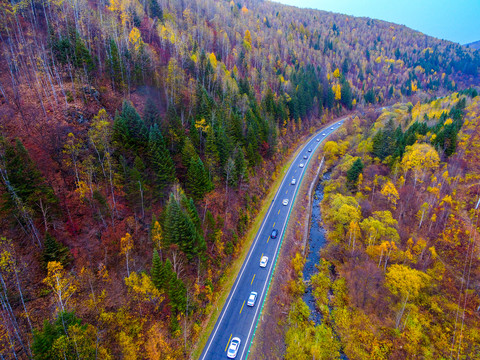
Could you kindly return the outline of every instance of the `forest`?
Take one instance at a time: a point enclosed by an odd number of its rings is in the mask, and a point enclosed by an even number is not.
[[[345,189],[330,188],[337,205],[357,206],[354,236],[336,219],[329,219],[338,252],[349,237],[363,262],[351,270],[377,273],[367,287],[383,285],[382,274],[396,264],[420,279],[416,295],[393,286],[387,308],[404,307],[399,322],[418,318],[428,312],[417,303],[425,288],[439,291],[434,316],[444,316],[455,301],[442,299],[440,289],[452,290],[461,283],[465,307],[457,306],[458,320],[476,304],[470,288],[453,275],[431,282],[440,274],[426,269],[476,248],[458,234],[472,234],[469,209],[450,221],[453,209],[462,203],[449,193],[462,184],[458,174],[476,163],[459,150],[473,151],[468,136],[473,140],[476,97],[472,92],[442,99],[446,94],[479,85],[480,52],[427,36],[402,26],[371,19],[294,8],[266,1],[132,0],[0,0],[0,350],[3,359],[188,359],[225,282],[225,273],[245,244],[245,236],[281,166],[303,138],[339,115],[410,101],[416,106],[395,106],[376,122],[362,117],[349,123],[342,137],[325,145],[329,167],[337,163],[347,150],[353,154],[342,159],[348,181]],[[433,173],[446,185],[436,191],[447,199],[440,203],[433,190],[414,198],[425,201],[420,210],[400,196],[395,211],[385,209],[395,196],[382,194],[423,189]],[[454,321],[455,351],[467,353],[465,336],[475,337],[475,324]],[[414,210],[420,225],[409,243],[396,227]],[[446,230],[445,239],[457,236],[453,244],[431,247]],[[385,221],[385,235],[366,232]],[[428,154],[428,178],[424,162],[416,163],[418,154]],[[398,260],[408,244],[412,260]],[[377,335],[378,342],[393,344],[392,337]],[[361,247],[363,236],[371,237],[371,248]],[[367,296],[363,306],[372,309],[377,305]],[[348,326],[333,330],[342,340]],[[452,163],[445,178],[437,170]],[[420,238],[422,259],[414,256]],[[333,256],[324,267],[331,268],[339,257]],[[427,237],[427,229],[433,227],[434,238]],[[391,326],[378,323],[378,332]],[[375,127],[372,135],[364,122]],[[382,190],[389,175],[391,185]],[[375,314],[362,308],[366,317]],[[459,327],[469,329],[457,335]],[[457,269],[453,263],[444,268]],[[337,269],[345,277],[348,271]]]
[[[310,310],[301,297],[304,287],[301,272],[302,258],[297,256],[291,260],[297,271],[297,277],[289,287],[293,297],[285,333],[286,359],[339,359],[342,353],[350,359],[385,359],[442,358],[474,359],[480,352],[479,321],[480,297],[479,286],[480,264],[478,255],[479,175],[477,154],[480,99],[476,90],[470,90],[422,103],[399,103],[383,111],[379,117],[351,118],[339,135],[325,144],[324,149],[332,177],[325,181],[325,197],[322,203],[323,220],[327,230],[328,244],[322,251],[322,258],[311,280],[316,307],[322,315],[322,323],[315,326],[310,319]]]

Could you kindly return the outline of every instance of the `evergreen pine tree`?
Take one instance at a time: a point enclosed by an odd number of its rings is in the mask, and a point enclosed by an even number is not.
[[[350,85],[347,80],[343,79],[341,86],[341,102],[348,110],[352,109],[352,92],[350,86]]]
[[[208,173],[205,168],[201,159],[197,155],[196,159],[192,159],[190,162],[190,165],[187,172],[186,187],[189,194],[196,200],[202,199],[205,194],[213,189],[213,185],[210,180]]]
[[[352,165],[348,171],[347,172],[347,181],[351,184],[355,184],[360,174],[363,170],[363,163],[362,161],[359,157]]]
[[[246,169],[245,156],[243,151],[241,148],[237,148],[234,155],[234,178],[237,185],[239,181],[245,177],[246,173]]]
[[[128,136],[127,141],[128,145],[134,148],[134,150],[139,150],[146,145],[148,137],[148,131],[140,116],[136,110],[133,106],[128,100],[123,102],[121,117],[123,118],[127,128],[127,132]]]
[[[163,269],[163,265],[156,249],[154,249],[152,260],[151,275],[152,281],[154,284],[158,289],[162,289],[163,285],[162,277]]]
[[[179,226],[181,219],[181,211],[180,207],[174,196],[171,192],[166,208],[165,213],[165,219],[163,228],[164,230],[164,234],[165,244],[167,247],[171,244],[176,244],[178,240],[179,234]]]
[[[42,266],[46,269],[48,262],[57,261],[61,263],[64,266],[68,265],[71,260],[71,255],[68,248],[64,246],[60,243],[52,236],[47,232],[45,235],[44,247],[42,253]]]
[[[136,211],[142,211],[141,215],[143,218],[144,206],[144,196],[146,185],[143,173],[145,169],[145,165],[139,156],[136,156],[135,158],[133,167],[127,169],[128,173],[128,178],[125,184],[126,196],[132,207]]]
[[[170,260],[167,257],[167,260],[166,260],[161,268],[160,277],[160,282],[161,288],[163,288],[168,294],[170,287],[170,283],[172,278],[176,278],[176,274],[173,270],[173,266]]]
[[[109,46],[109,52],[107,60],[107,66],[110,73],[110,77],[112,81],[112,86],[114,90],[119,90],[121,91],[124,87],[124,69],[121,62],[120,56],[116,42],[112,39],[110,39]]]
[[[52,188],[46,181],[30,157],[28,152],[20,140],[16,139],[14,147],[7,140],[0,136],[0,158],[4,164],[6,177],[0,177],[0,183],[2,185],[2,194],[3,200],[0,205],[0,209],[9,212],[27,211],[36,216],[41,216],[39,206],[40,202],[43,206],[50,208],[49,215],[53,215],[57,209],[58,200]],[[20,205],[16,201],[17,197],[21,200],[23,209],[16,208]],[[8,179],[8,184],[3,181]]]
[[[85,45],[79,34],[76,31],[75,41],[74,64],[75,67],[83,72],[85,68],[86,72],[87,70],[87,75],[91,75],[95,68],[95,64],[89,50]]]
[[[213,129],[210,125],[207,130],[206,145],[205,150],[206,160],[206,164],[207,166],[211,171],[218,167],[219,159],[219,153],[217,149],[216,140],[215,134]]]
[[[190,167],[191,160],[196,158],[197,157],[197,153],[193,144],[190,138],[186,136],[183,146],[181,154],[182,158],[182,163],[184,167],[188,169],[189,165]]]
[[[157,124],[155,124],[150,129],[148,148],[150,161],[155,172],[157,189],[161,192],[169,184],[175,180],[175,166],[169,152],[164,143],[163,137]]]
[[[168,294],[170,299],[170,303],[172,310],[176,313],[185,312],[186,308],[186,288],[184,283],[181,279],[177,278],[176,274],[171,277],[169,285],[169,290]]]
[[[158,18],[159,21],[163,21],[163,11],[161,7],[159,5],[157,0],[149,0],[148,3],[149,4],[150,16],[153,18]]]
[[[199,249],[197,247],[200,242],[199,235],[197,231],[193,222],[188,215],[182,212],[181,215],[181,220],[179,225],[180,231],[180,235],[177,243],[180,247],[187,257],[189,261],[193,259],[195,255],[197,255]]]
[[[224,168],[227,161],[230,156],[233,149],[232,143],[233,139],[229,136],[227,134],[224,127],[220,125],[216,138],[216,147],[218,152],[219,160],[219,168]]]
[[[125,148],[129,141],[129,135],[128,126],[125,119],[117,112],[116,112],[114,120],[113,129],[113,139],[117,144],[120,148]]]
[[[150,128],[156,124],[159,125],[160,123],[160,114],[158,109],[152,98],[149,97],[146,102],[144,109],[144,111],[143,120],[146,127],[150,129]],[[155,2],[157,1],[155,0],[151,0]]]

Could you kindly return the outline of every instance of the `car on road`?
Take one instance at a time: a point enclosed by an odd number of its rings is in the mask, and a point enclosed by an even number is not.
[[[322,136],[326,136],[326,133],[322,133]],[[317,139],[317,141],[318,141],[318,140]]]
[[[321,139],[317,138],[316,141],[319,142],[320,140]],[[324,136],[326,134],[321,134]]]
[[[334,127],[329,128],[332,130],[334,130]]]
[[[268,257],[266,256],[262,256],[260,263],[260,267],[265,268],[268,262]]]
[[[252,291],[250,294],[250,295],[247,302],[247,306],[251,306],[252,307],[255,305],[257,296],[257,292]]]
[[[300,163],[299,167],[302,168],[304,167],[304,164],[302,163]]]
[[[273,239],[277,238],[278,234],[278,230],[277,229],[273,229],[271,233],[271,238]]]
[[[308,158],[308,155],[304,155],[303,158],[306,159]]]
[[[230,358],[234,359],[236,356],[238,352],[241,342],[240,338],[236,337],[235,337],[231,340],[227,353],[227,357]]]
[[[312,149],[310,148],[309,147],[308,152],[312,152]]]
[[[291,185],[295,185],[296,184],[296,180],[294,177],[291,182]]]
[[[284,199],[282,202],[283,205],[286,206],[288,205],[289,200],[288,199]]]

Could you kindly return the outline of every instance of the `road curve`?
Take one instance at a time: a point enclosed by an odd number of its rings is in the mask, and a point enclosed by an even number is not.
[[[247,358],[256,327],[263,305],[271,278],[275,267],[276,261],[283,239],[284,233],[297,192],[309,163],[316,149],[328,135],[338,129],[346,118],[342,118],[338,121],[325,127],[319,131],[308,140],[291,164],[287,171],[250,248],[249,252],[236,279],[225,304],[199,359],[208,360],[227,359],[227,350],[232,338],[238,337],[242,341],[235,359],[243,359]],[[248,297],[253,290],[259,294],[253,307],[247,306]],[[260,261],[263,255],[268,257],[268,262],[265,268],[260,267]],[[270,236],[273,229],[280,231],[274,240]],[[288,199],[288,205],[283,205],[284,199]],[[296,180],[296,184],[292,186],[292,179]]]

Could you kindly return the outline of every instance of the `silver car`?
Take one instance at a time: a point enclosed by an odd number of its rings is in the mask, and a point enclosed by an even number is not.
[[[268,262],[268,258],[267,256],[263,256],[261,259],[260,263],[260,267],[264,268],[266,267]]]
[[[238,352],[241,342],[240,338],[236,337],[234,337],[231,341],[229,347],[228,346],[227,357],[230,358],[235,358]]]
[[[252,291],[250,294],[249,298],[248,299],[247,306],[253,307],[255,305],[257,296],[257,292]]]

